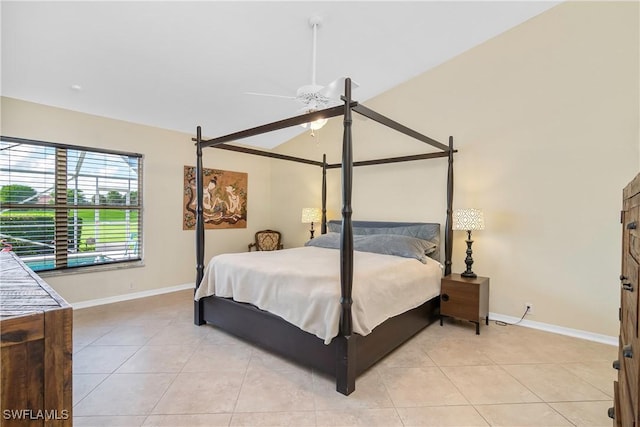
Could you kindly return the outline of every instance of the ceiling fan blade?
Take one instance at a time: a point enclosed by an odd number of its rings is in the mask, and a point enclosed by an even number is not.
[[[343,93],[345,84],[346,77],[340,77],[329,83],[324,88],[319,91],[319,93],[328,98],[335,99],[339,99]],[[356,82],[352,80],[351,85],[352,83],[352,89],[358,88],[359,86]]]
[[[288,99],[296,99],[296,97],[294,96],[288,96],[284,95],[272,94],[253,92],[244,92],[244,94],[248,95],[259,96],[272,97]]]

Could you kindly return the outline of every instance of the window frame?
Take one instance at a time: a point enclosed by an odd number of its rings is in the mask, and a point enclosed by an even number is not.
[[[53,193],[53,202],[17,203],[2,203],[0,207],[1,213],[6,209],[21,209],[28,208],[54,211],[54,237],[53,241],[54,253],[54,263],[52,268],[33,268],[40,275],[55,275],[69,273],[81,273],[143,266],[143,194],[144,156],[139,153],[93,147],[82,146],[6,136],[0,136],[1,142],[49,148],[54,150],[54,164],[51,170],[47,169],[45,174],[54,174]],[[70,229],[78,230],[70,224],[70,218],[78,218],[77,213],[71,214],[71,212],[81,210],[94,210],[98,217],[104,211],[114,210],[125,211],[125,226],[128,231],[133,224],[135,230],[125,235],[124,250],[126,256],[130,244],[134,246],[135,255],[126,258],[113,260],[97,259],[89,264],[69,265],[70,255],[69,247],[70,241]],[[129,185],[127,201],[123,205],[102,203],[102,193],[98,191],[99,196],[94,195],[95,201],[90,204],[82,203],[68,199],[68,190],[76,190],[67,185],[71,180],[89,176],[80,172],[82,165],[74,175],[67,168],[67,155],[71,149],[79,153],[105,155],[105,163],[109,156],[123,156],[131,169],[131,161],[135,159],[135,178],[116,178],[106,175],[95,175],[96,187],[99,179],[112,180],[129,180]],[[12,173],[11,165],[0,164],[3,173]],[[137,212],[137,220],[133,223],[130,216],[132,212]],[[136,191],[136,203],[131,203],[130,195]],[[137,187],[131,188],[131,181],[137,182]],[[81,245],[80,241],[74,239],[74,245]],[[30,173],[18,170],[14,173]],[[95,227],[99,220],[90,225]],[[47,255],[40,254],[43,260]]]

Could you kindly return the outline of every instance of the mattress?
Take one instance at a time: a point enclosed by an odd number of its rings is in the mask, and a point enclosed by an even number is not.
[[[286,250],[224,254],[213,257],[205,269],[203,280],[195,294],[196,300],[213,295],[234,299],[239,302],[248,303],[276,315],[323,340],[326,345],[338,334],[340,314],[340,250],[315,247],[301,247]],[[352,311],[353,331],[361,335],[366,335],[387,319],[419,306],[439,294],[442,265],[431,258],[425,263],[410,258],[366,252],[354,251],[354,275],[352,291],[353,304]]]

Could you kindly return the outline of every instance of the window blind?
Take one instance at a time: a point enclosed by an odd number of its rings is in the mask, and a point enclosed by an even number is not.
[[[8,137],[0,137],[0,236],[5,250],[10,248],[30,267],[36,271],[78,268],[103,264],[137,261],[142,258],[142,155]]]

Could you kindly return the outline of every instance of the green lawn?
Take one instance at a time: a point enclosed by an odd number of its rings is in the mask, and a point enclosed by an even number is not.
[[[99,211],[99,221],[104,222],[108,222],[125,221],[125,210],[120,210],[104,209]],[[49,216],[53,218],[54,214],[53,210],[7,210],[0,215],[7,216]],[[84,222],[89,223],[95,221],[95,210],[91,209],[80,209],[77,211],[79,217],[83,218]],[[138,218],[138,211],[130,211],[130,218],[131,222],[136,222]],[[73,212],[70,212],[70,216],[72,216]]]
[[[99,223],[95,224],[96,218],[94,209],[79,209],[77,212],[78,217],[82,219],[82,226],[80,244],[80,249],[92,249],[84,243],[89,239],[95,239],[96,242],[101,243],[125,242],[131,238],[130,234],[137,232],[138,215],[138,211],[130,211],[130,219],[129,217],[130,229],[127,234],[126,221],[126,214],[125,210],[120,210],[104,209],[98,211],[99,217]],[[53,217],[55,213],[51,210],[22,210],[18,211],[7,211],[2,213],[3,216],[26,216],[30,217],[39,216],[45,217],[46,216]],[[73,215],[73,211],[70,211],[70,219]]]
[[[114,222],[125,221],[125,210],[99,210],[99,222]],[[95,210],[91,209],[78,209],[78,216],[83,218],[84,223],[92,223],[95,219]],[[130,211],[130,221],[133,223],[137,222],[138,216],[138,211]]]

